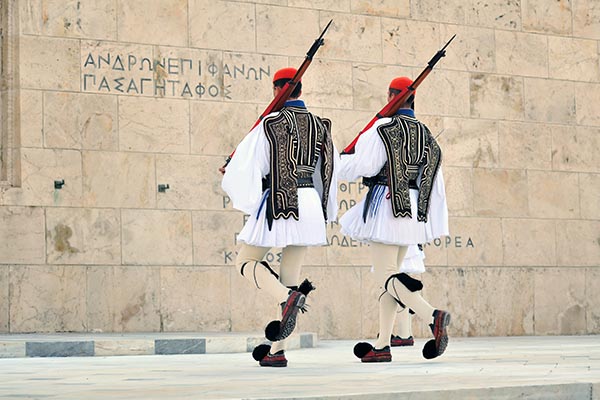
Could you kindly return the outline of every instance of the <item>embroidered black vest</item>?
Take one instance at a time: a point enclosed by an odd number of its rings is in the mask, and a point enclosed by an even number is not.
[[[327,218],[327,206],[329,190],[333,173],[333,143],[331,139],[331,122],[326,119],[322,119],[308,112],[305,108],[297,107],[285,107],[276,115],[265,119],[264,124],[266,135],[270,145],[270,172],[267,178],[267,186],[271,189],[267,199],[267,217],[270,230],[272,224],[272,220],[282,218],[286,219],[292,217],[299,220],[298,207],[298,186],[302,187],[304,182],[311,179],[320,156],[321,164],[320,172],[323,190],[322,201],[322,207],[325,218]]]
[[[417,220],[426,223],[433,183],[442,159],[441,150],[428,128],[423,124],[412,117],[401,115],[395,115],[390,122],[379,126],[377,131],[386,148],[387,162],[379,173],[374,177],[368,179],[366,183],[388,184],[392,209],[394,217],[412,217],[409,189],[418,188],[419,192],[417,208]],[[421,174],[421,178],[418,182],[419,174]]]

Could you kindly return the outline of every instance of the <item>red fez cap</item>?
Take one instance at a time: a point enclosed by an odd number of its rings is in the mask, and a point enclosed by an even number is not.
[[[408,88],[413,82],[410,78],[406,77],[397,77],[391,81],[390,86],[389,84],[389,89],[394,89],[403,92],[407,91]]]
[[[286,67],[288,68],[283,68],[277,71],[274,76],[273,81],[274,82],[281,79],[293,79],[297,71],[296,69],[291,67]]]

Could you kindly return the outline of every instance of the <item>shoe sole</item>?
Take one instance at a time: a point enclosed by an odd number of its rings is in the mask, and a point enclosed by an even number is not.
[[[369,363],[380,362],[390,362],[392,361],[391,354],[389,354],[385,356],[371,357],[368,358],[366,357],[361,358],[361,362]]]
[[[304,305],[306,300],[306,296],[296,291],[297,295],[293,300],[293,304],[288,306],[288,308],[284,310],[283,316],[280,325],[280,333],[277,338],[278,341],[286,338],[290,336],[295,328],[297,316],[299,311]]]
[[[451,316],[450,313],[442,312],[440,317],[436,317],[434,328],[434,335],[436,343],[437,357],[443,354],[448,344],[448,338],[446,328],[449,324],[451,320]]]
[[[393,347],[401,347],[414,346],[414,342],[410,342],[412,343],[391,343],[390,346]]]
[[[263,367],[287,367],[287,361],[283,362],[273,362],[263,363],[263,361],[260,361],[259,364]]]

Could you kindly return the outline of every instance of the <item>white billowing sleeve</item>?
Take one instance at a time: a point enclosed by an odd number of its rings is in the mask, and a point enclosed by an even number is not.
[[[362,134],[356,143],[354,154],[344,154],[340,156],[340,165],[338,178],[341,180],[354,181],[361,177],[368,177],[376,175],[384,165],[387,160],[385,147],[377,131],[377,127],[383,123],[389,122],[390,118],[382,118],[375,123],[371,128]]]
[[[433,187],[430,199],[429,209],[429,213],[428,217],[433,221],[432,225],[432,233],[434,237],[449,236],[448,210],[445,189],[444,179],[441,166],[440,166],[434,180]]]
[[[235,153],[227,167],[222,182],[222,188],[228,195],[232,201],[233,207],[245,213],[250,214],[259,207],[262,195],[262,178],[267,175],[270,169],[269,165],[270,161],[269,145],[264,130],[262,121],[249,133],[245,137],[235,150]]]

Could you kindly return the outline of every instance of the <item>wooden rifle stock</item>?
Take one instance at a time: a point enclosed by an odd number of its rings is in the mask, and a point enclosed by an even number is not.
[[[359,133],[355,138],[342,152],[342,154],[354,154],[356,143],[362,134],[370,128],[371,128],[376,121],[381,118],[393,116],[404,103],[413,95],[417,88],[429,74],[440,59],[445,56],[445,49],[456,36],[455,34],[445,45],[442,49],[437,52],[425,68],[407,89],[405,92],[397,95],[373,117],[373,118]]]
[[[271,113],[282,109],[286,101],[287,101],[311,63],[314,56],[317,51],[324,43],[323,37],[331,24],[333,20],[331,19],[320,35],[315,41],[307,53],[305,58],[291,81],[286,82],[282,89],[274,99],[270,103],[259,117],[252,127],[250,131],[256,127],[262,120],[266,116]],[[222,169],[226,167],[235,153],[235,149],[227,158],[225,164]]]

